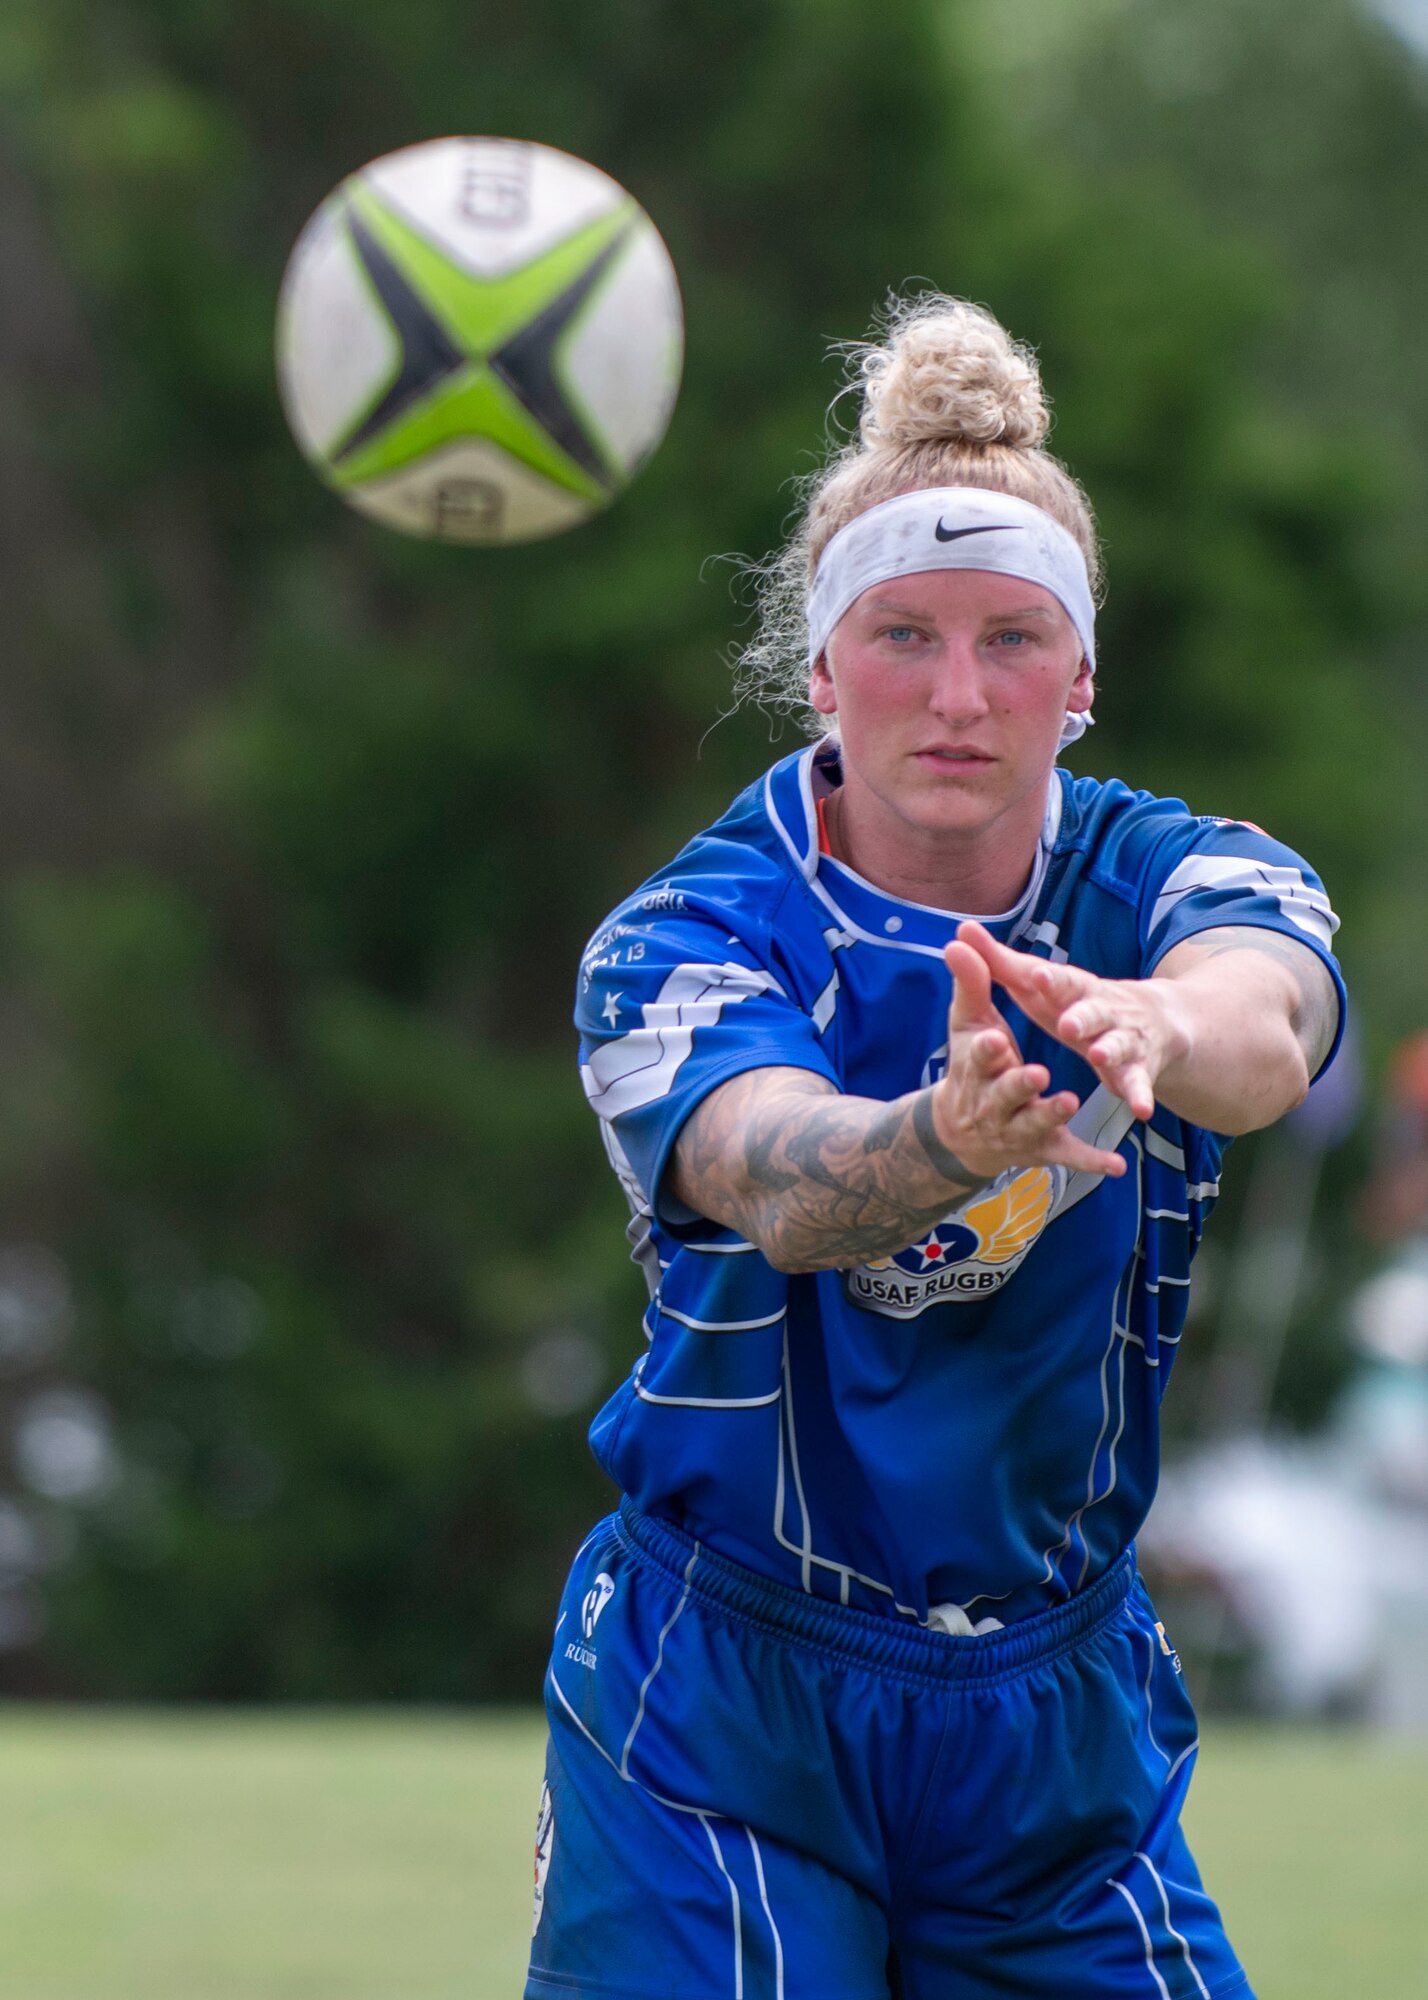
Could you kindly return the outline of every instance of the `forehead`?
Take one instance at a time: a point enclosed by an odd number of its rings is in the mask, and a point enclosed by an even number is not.
[[[983,620],[1018,615],[1046,621],[1050,626],[1069,622],[1066,612],[1056,597],[1040,583],[987,570],[943,569],[902,575],[870,585],[854,602],[845,616],[860,620],[892,613],[931,619]]]

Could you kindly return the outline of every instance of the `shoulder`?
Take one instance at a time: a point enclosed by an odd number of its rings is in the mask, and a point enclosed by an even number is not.
[[[638,965],[645,980],[674,966],[735,964],[769,970],[777,983],[786,983],[786,969],[823,950],[821,932],[804,893],[805,882],[796,851],[770,803],[774,780],[797,798],[804,753],[782,761],[738,796],[723,815],[641,883],[597,927],[582,954],[579,991],[582,1002],[604,975]]]
[[[1159,893],[1190,862],[1197,877],[1221,879],[1227,887],[1239,886],[1239,877],[1262,879],[1265,870],[1285,869],[1317,884],[1309,864],[1293,849],[1250,820],[1220,814],[1195,812],[1184,800],[1132,789],[1119,780],[1063,776],[1063,811],[1056,849],[1080,854],[1091,879],[1126,901],[1139,904],[1149,888]]]
[[[1120,780],[1063,776],[1063,811],[1056,849],[1081,853],[1094,877],[1105,886],[1133,896],[1157,850],[1192,839],[1199,822],[1185,801],[1130,788]]]
[[[638,885],[609,913],[593,934],[584,956],[597,955],[615,927],[636,927],[647,932],[713,923],[747,935],[769,924],[798,875],[771,819],[767,803],[767,783],[793,759],[784,762],[746,788],[717,820],[691,838],[681,850]]]

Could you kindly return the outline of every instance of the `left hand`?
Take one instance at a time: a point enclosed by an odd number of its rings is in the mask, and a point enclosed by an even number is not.
[[[982,925],[970,920],[960,926],[957,942],[974,950],[985,962],[993,980],[1010,994],[1025,1015],[1086,1061],[1108,1089],[1127,1103],[1138,1120],[1149,1120],[1155,1108],[1157,1084],[1163,1073],[1188,1053],[1192,1042],[1188,1018],[1171,980],[1107,980],[1068,964],[1052,963],[1003,946]]]

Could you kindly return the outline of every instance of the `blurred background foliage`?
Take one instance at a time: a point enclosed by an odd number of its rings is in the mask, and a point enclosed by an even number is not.
[[[1428,83],[1403,41],[1346,0],[657,0],[8,0],[0,26],[0,539],[7,639],[0,688],[0,1027],[8,1084],[0,1141],[0,1689],[155,1696],[533,1698],[567,1553],[609,1496],[581,1443],[588,1415],[635,1355],[642,1284],[625,1262],[621,1204],[575,1078],[569,1008],[577,951],[601,915],[792,739],[729,705],[723,658],[743,615],[712,552],[767,552],[824,440],[831,338],[857,337],[888,290],[927,282],[984,300],[1042,353],[1064,454],[1097,502],[1109,555],[1099,725],[1072,762],[1270,826],[1327,876],[1371,1054],[1420,1021],[1428,793],[1422,782],[1428,402],[1421,362]],[[640,197],[671,244],[689,312],[687,383],[667,445],[610,516],[555,543],[495,554],[411,544],[350,516],[307,473],[285,433],[271,378],[271,320],[284,257],[307,214],[343,173],[382,151],[451,130],[530,136],[598,161]],[[1291,1414],[1335,1335],[1323,1312],[1282,1398]]]

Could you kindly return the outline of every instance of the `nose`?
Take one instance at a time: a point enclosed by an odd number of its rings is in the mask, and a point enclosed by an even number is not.
[[[929,701],[931,712],[949,724],[962,725],[978,720],[987,714],[989,707],[984,686],[982,664],[975,644],[970,637],[954,633],[946,638],[937,655]]]

